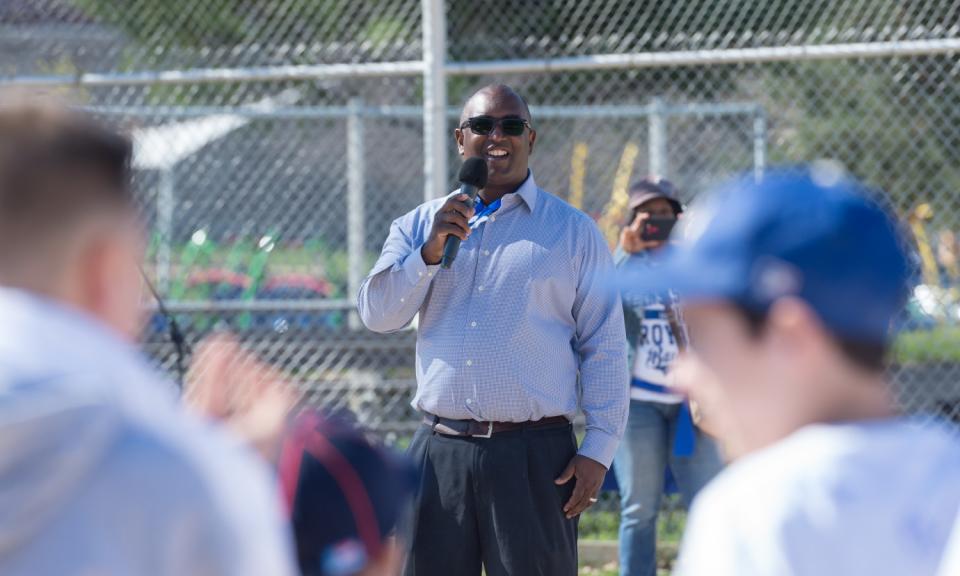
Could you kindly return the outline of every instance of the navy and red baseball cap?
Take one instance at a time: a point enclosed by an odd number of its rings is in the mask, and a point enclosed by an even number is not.
[[[857,341],[884,343],[889,340],[892,320],[900,312],[908,293],[909,266],[903,236],[891,213],[881,207],[879,195],[847,175],[837,164],[825,162],[804,166],[771,170],[758,180],[751,174],[734,180],[710,194],[704,204],[690,214],[685,240],[664,250],[654,273],[640,265],[622,267],[614,284],[625,296],[672,291],[687,302],[709,300],[730,301],[762,313],[779,297],[794,296],[806,301],[832,333]]]
[[[418,483],[417,474],[412,464],[401,456],[371,443],[352,425],[340,418],[326,417],[308,410],[295,419],[284,441],[280,461],[280,480],[292,527],[301,571],[306,576],[346,576],[356,574],[378,559],[384,551],[385,541],[395,528],[401,515],[409,504]]]

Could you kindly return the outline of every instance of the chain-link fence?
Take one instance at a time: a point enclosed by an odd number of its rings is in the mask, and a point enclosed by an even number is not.
[[[892,0],[774,0],[739,2],[424,0],[14,0],[0,4],[0,69],[4,84],[72,90],[91,109],[130,130],[136,141],[137,183],[151,237],[148,268],[192,344],[217,327],[228,327],[299,382],[312,403],[351,408],[366,425],[386,433],[406,434],[417,421],[408,405],[413,386],[414,330],[378,336],[359,327],[352,309],[356,288],[378,252],[392,219],[453,184],[456,161],[451,132],[458,105],[474,90],[493,81],[510,83],[530,101],[539,138],[532,165],[540,184],[612,227],[621,221],[617,211],[625,182],[653,171],[676,181],[688,201],[725,175],[775,164],[831,157],[886,193],[909,226],[917,269],[915,294],[896,328],[899,336],[892,372],[903,406],[960,419],[960,267],[956,234],[960,220],[960,1],[903,2]],[[154,313],[147,328],[146,347],[166,370],[174,365],[166,318]]]

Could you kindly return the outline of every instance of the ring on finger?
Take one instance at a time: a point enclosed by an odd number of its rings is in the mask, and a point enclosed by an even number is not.
[[[591,504],[596,503],[598,502],[598,498],[592,497],[588,499]]]

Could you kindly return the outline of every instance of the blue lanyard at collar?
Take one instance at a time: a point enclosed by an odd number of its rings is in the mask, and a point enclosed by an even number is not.
[[[485,222],[487,218],[501,207],[502,202],[502,198],[499,198],[489,205],[485,205],[480,197],[478,196],[475,201],[475,215],[470,219],[469,224],[472,228]]]

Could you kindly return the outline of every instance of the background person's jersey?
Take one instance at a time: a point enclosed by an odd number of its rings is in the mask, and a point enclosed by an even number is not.
[[[679,329],[684,330],[683,339],[687,338],[680,313],[679,302],[673,294],[640,296],[626,293],[623,298],[625,327],[628,344],[628,359],[631,381],[636,380],[660,386],[667,386],[671,383],[667,375],[672,364],[679,354],[680,346],[670,320],[671,309]],[[632,254],[625,252],[622,246],[618,246],[614,255],[615,263],[620,270],[644,268],[647,274],[658,274],[656,259],[646,253]],[[678,394],[651,390],[642,386],[630,385],[630,399],[676,404],[684,401],[684,397]]]
[[[225,433],[182,412],[171,393],[171,386],[155,377],[132,346],[125,344],[92,319],[49,302],[0,287],[0,443],[0,574],[15,576],[53,575],[142,576],[293,576],[293,556],[277,490],[264,463]]]
[[[809,426],[773,446],[738,461],[721,474],[696,498],[689,518],[677,573],[686,576],[886,576],[935,576],[960,507],[960,436],[945,424],[920,423],[906,418],[847,424]]]
[[[666,387],[670,385],[668,373],[673,363],[679,355],[680,347],[669,318],[669,311],[665,303],[666,298],[653,297],[641,308],[628,311],[625,307],[625,315],[633,313],[637,316],[635,333],[630,335],[632,346],[631,378],[652,384]],[[638,400],[671,403],[681,403],[684,399],[682,395],[650,390],[637,386],[631,386],[631,399]]]

